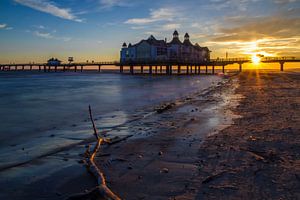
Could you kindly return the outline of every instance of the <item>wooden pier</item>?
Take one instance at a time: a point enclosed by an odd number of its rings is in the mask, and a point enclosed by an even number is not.
[[[200,62],[190,63],[192,62],[174,61],[146,62],[128,62],[124,63],[116,62],[108,62],[76,63],[65,64],[55,65],[48,65],[47,63],[7,64],[0,64],[0,71],[32,71],[32,70],[44,72],[65,72],[67,71],[82,72],[85,70],[96,70],[100,73],[102,69],[108,69],[109,66],[116,66],[119,70],[120,73],[138,74],[150,74],[148,75],[157,74],[171,75],[175,74],[180,75],[187,74],[185,75],[208,74],[214,74],[217,69],[222,71],[224,73],[227,65],[238,64],[239,66],[239,71],[242,71],[243,64],[253,62],[248,58],[231,58],[229,59],[211,59],[210,61]],[[300,58],[290,57],[266,57],[261,59],[261,63],[279,63],[279,68],[282,72],[284,69],[284,64],[288,62],[293,63],[300,62]]]

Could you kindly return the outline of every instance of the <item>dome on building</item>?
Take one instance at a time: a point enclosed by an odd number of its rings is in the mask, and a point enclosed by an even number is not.
[[[173,37],[178,37],[179,35],[178,31],[176,29],[173,34]]]
[[[190,39],[188,38],[190,37],[188,33],[187,32],[184,36],[185,41],[186,39]]]

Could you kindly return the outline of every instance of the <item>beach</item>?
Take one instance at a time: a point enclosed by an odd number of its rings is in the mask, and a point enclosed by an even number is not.
[[[236,92],[244,96],[244,98],[233,112],[243,117],[235,120],[234,124],[228,128],[222,130],[219,134],[209,137],[201,147],[199,151],[199,160],[198,189],[196,199],[300,199],[300,167],[299,163],[300,153],[300,83],[300,73],[285,73],[262,71],[250,71],[239,75],[239,82],[240,86]]]
[[[120,123],[114,126],[107,126],[119,118],[115,112],[112,116],[99,116],[96,106],[93,110],[99,133],[106,137],[120,142],[103,145],[95,159],[97,165],[105,175],[108,187],[116,194],[123,199],[295,199],[299,198],[300,184],[299,147],[300,141],[299,134],[299,87],[300,72],[282,72],[259,70],[249,70],[239,74],[233,73],[228,76],[210,80],[211,82],[201,89],[190,93],[183,93],[179,96],[166,96],[162,101],[144,105],[135,111],[128,112],[126,123]],[[3,189],[2,198],[9,199],[64,199],[79,193],[88,193],[97,185],[96,180],[86,169],[82,161],[84,152],[88,145],[94,144],[91,122],[87,120],[82,124],[70,127],[75,130],[80,128],[85,139],[69,147],[20,165],[4,170],[0,174],[1,180],[0,184]],[[183,89],[190,87],[200,87],[194,84],[198,81],[194,76],[192,83]],[[160,94],[155,89],[151,83],[154,93]],[[72,137],[79,133],[75,132]]]
[[[121,137],[147,137],[150,133],[147,129],[153,129],[153,124],[146,125],[145,120],[152,119],[157,116],[157,120],[154,124],[159,122],[159,115],[155,115],[157,108],[175,102],[179,103],[192,96],[212,89],[225,80],[220,76],[131,76],[112,73],[100,74],[96,72],[76,73],[69,72],[63,73],[15,72],[3,72],[0,77],[0,110],[3,117],[0,126],[0,185],[2,189],[0,199],[63,199],[75,193],[87,191],[96,185],[95,179],[86,171],[86,167],[82,163],[83,155],[88,145],[93,145],[95,140],[88,114],[88,106],[91,105],[96,125],[100,132],[110,138]],[[140,128],[146,133],[141,135]]]
[[[299,137],[299,77],[299,73],[288,72],[283,73],[259,70],[251,70],[242,73],[199,98],[195,97],[160,114],[158,121],[154,119],[148,122],[155,128],[147,139],[143,138],[136,138],[103,149],[96,160],[106,176],[108,187],[123,199],[298,199],[300,194]],[[212,125],[216,120],[220,123],[216,126]],[[223,116],[218,119],[214,116]]]
[[[300,5],[300,0],[162,0],[158,1],[114,0],[1,0],[0,27],[0,200],[300,200]]]

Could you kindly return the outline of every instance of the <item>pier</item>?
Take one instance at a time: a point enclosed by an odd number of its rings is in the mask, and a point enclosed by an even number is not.
[[[86,62],[78,63],[61,64],[57,65],[50,65],[46,63],[32,63],[10,64],[0,64],[0,71],[28,71],[55,72],[67,72],[65,71],[81,72],[92,69],[101,72],[102,69],[107,69],[112,66],[116,66],[119,70],[120,73],[135,74],[140,74],[159,75],[157,74],[166,75],[181,75],[214,74],[217,69],[222,71],[224,73],[228,65],[238,64],[238,70],[242,72],[243,64],[248,63],[252,63],[252,60],[249,58],[230,58],[228,59],[212,59],[208,61],[199,62],[195,63],[181,61],[177,61],[141,62],[129,62],[123,63],[117,62],[94,62],[90,63]],[[278,67],[280,71],[284,71],[284,63],[296,63],[300,62],[300,58],[292,57],[263,57],[260,62],[263,63],[278,63]]]

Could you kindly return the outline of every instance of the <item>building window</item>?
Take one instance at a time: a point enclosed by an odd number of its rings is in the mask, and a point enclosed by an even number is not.
[[[157,56],[167,55],[167,48],[161,47],[157,47]]]

